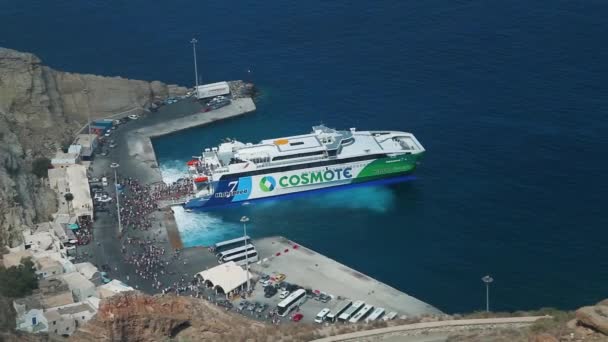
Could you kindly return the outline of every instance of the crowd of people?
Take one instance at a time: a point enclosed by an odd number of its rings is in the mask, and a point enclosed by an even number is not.
[[[145,280],[151,281],[152,287],[156,289],[161,289],[162,283],[159,279],[160,276],[165,274],[169,262],[162,259],[165,254],[165,248],[156,246],[153,241],[148,241],[132,238],[126,238],[124,241],[121,249],[123,256],[125,262],[134,266],[135,272],[140,277]],[[136,248],[127,248],[128,245],[135,247]]]
[[[92,232],[92,221],[90,216],[81,216],[78,220],[78,229],[72,230],[78,242],[78,245],[86,245],[91,242],[93,237]]]
[[[122,188],[120,211],[123,225],[134,229],[149,230],[152,226],[152,222],[147,216],[158,209],[157,201],[166,200],[176,200],[189,194],[192,189],[192,184],[187,180],[180,180],[171,184],[160,183],[152,186],[148,185],[142,185],[137,179],[131,178],[125,178],[119,181]]]

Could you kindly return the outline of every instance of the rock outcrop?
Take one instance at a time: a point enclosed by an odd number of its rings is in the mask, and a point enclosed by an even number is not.
[[[215,306],[201,299],[169,295],[150,296],[135,292],[120,294],[102,301],[100,308],[96,316],[70,337],[70,341],[126,341],[145,342],[174,340],[203,341],[242,341],[249,340],[253,341],[280,340],[282,336],[290,335],[292,341],[311,340],[310,335],[313,327],[303,324],[298,327],[276,327],[249,320],[242,316],[226,311],[221,307]]]
[[[587,306],[580,308],[576,311],[576,317],[578,324],[592,329],[605,335],[608,335],[608,300],[604,300],[593,306]]]
[[[157,81],[151,82],[131,80],[118,77],[105,77],[62,72],[43,65],[36,55],[0,48],[0,246],[19,244],[22,227],[46,220],[56,211],[55,198],[51,190],[45,187],[44,181],[31,174],[31,163],[36,157],[43,156],[51,157],[56,149],[73,138],[75,132],[86,124],[89,114],[92,119],[104,117],[136,108],[146,108],[156,99],[185,93],[186,89],[182,87],[167,85]]]

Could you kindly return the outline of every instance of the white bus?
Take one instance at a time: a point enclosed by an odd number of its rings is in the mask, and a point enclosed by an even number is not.
[[[349,322],[352,323],[357,323],[373,310],[373,306],[369,304],[366,304],[362,309],[357,312],[354,316],[349,319]]]
[[[301,304],[305,301],[306,297],[306,291],[303,289],[298,289],[292,293],[286,298],[280,302],[277,306],[277,312],[280,316],[284,317],[292,310],[297,306]]]
[[[382,318],[384,321],[388,321],[393,319],[396,318],[397,314],[398,313],[393,311],[386,315]]]
[[[317,314],[314,320],[317,323],[322,323],[330,311],[330,309],[328,308],[324,308]]]
[[[371,322],[376,320],[380,318],[384,314],[385,310],[384,308],[376,308],[365,320],[365,322]]]
[[[352,301],[348,300],[342,300],[335,304],[333,308],[330,311],[324,319],[328,322],[335,323],[336,319],[346,310],[352,305]]]
[[[249,251],[236,254],[233,255],[229,257],[227,257],[221,260],[218,261],[221,263],[225,263],[230,261],[234,261],[238,266],[246,265],[248,261],[250,264],[253,263],[257,262],[259,260],[257,251],[255,249]]]
[[[241,237],[216,243],[214,246],[213,245],[216,254],[241,246],[251,243],[251,238],[248,236],[245,236]]]
[[[338,320],[344,322],[350,319],[358,310],[362,308],[365,304],[364,302],[359,300],[359,301],[354,302],[348,309],[338,316]]]
[[[248,251],[255,250],[255,247],[251,244],[249,244],[245,246],[242,246],[228,250],[217,254],[218,260],[223,261],[225,258]]]

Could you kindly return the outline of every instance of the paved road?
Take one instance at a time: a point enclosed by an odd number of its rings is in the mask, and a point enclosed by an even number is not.
[[[458,327],[466,329],[477,329],[483,326],[499,327],[503,326],[506,327],[514,325],[524,325],[531,324],[540,319],[548,317],[545,316],[530,316],[526,317],[514,317],[500,318],[478,319],[454,320],[433,322],[419,323],[369,330],[328,337],[316,340],[316,342],[358,341],[369,338],[377,339],[386,334],[397,335],[401,333],[405,334],[420,330],[428,330],[432,329],[434,333],[441,329],[448,329]],[[446,336],[450,333],[446,330]],[[439,338],[442,335],[438,334]]]

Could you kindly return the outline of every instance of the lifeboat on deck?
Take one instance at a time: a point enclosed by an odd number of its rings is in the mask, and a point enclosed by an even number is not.
[[[195,159],[193,159],[187,162],[188,167],[189,166],[193,166],[198,165],[199,161]]]
[[[206,176],[199,176],[195,178],[194,177],[194,182],[199,183],[206,182],[210,179]]]

